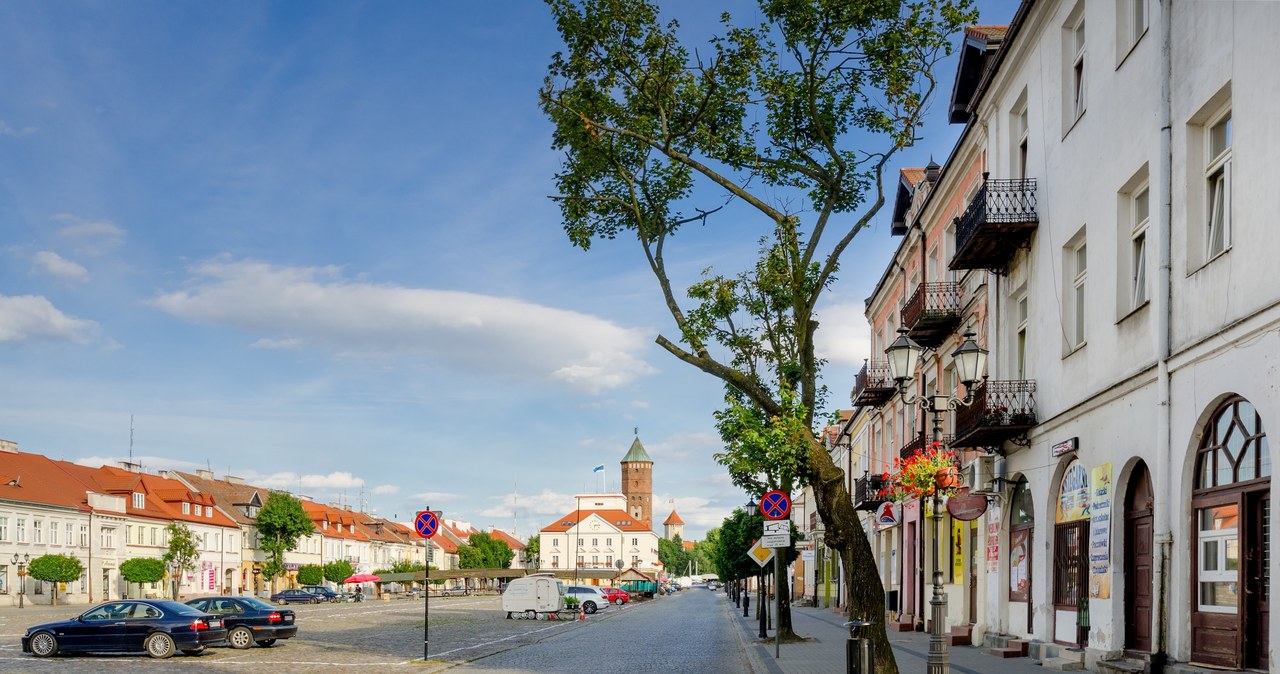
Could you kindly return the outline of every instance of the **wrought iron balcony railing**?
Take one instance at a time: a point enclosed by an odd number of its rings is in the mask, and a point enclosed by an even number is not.
[[[868,510],[873,511],[887,500],[880,493],[887,486],[882,475],[865,474],[860,478],[856,479],[854,485],[854,495],[853,502],[855,510]]]
[[[909,336],[922,346],[930,348],[936,347],[943,343],[959,324],[961,319],[961,289],[959,283],[949,282],[921,283],[905,305],[901,313],[902,326],[908,329]]]
[[[882,361],[873,363],[866,363],[855,379],[855,386],[851,397],[853,406],[880,407],[896,393],[897,388],[894,382],[889,376],[887,362]]]
[[[956,251],[949,264],[950,269],[983,269],[1004,270],[1017,248],[1026,243],[1039,222],[1036,206],[1036,179],[992,180],[984,172],[984,182],[964,213],[956,222]]]
[[[999,447],[1006,441],[1025,437],[1026,433],[1038,423],[1035,397],[1036,383],[1032,380],[990,380],[976,390],[973,404],[955,411],[955,447]]]

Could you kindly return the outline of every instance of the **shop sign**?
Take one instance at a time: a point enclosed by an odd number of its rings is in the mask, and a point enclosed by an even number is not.
[[[1056,519],[1056,523],[1064,523],[1090,519],[1091,511],[1090,505],[1091,495],[1089,470],[1078,461],[1073,461],[1068,467],[1063,476],[1060,485]]]
[[[1073,437],[1053,445],[1051,449],[1051,457],[1059,457],[1077,451],[1079,447],[1079,442],[1078,437]]]
[[[877,529],[884,529],[892,527],[898,524],[900,520],[897,503],[889,501],[880,505],[877,509],[875,515],[875,523]]]
[[[1110,598],[1110,517],[1112,490],[1111,464],[1107,463],[1092,470],[1092,493],[1091,527],[1089,552],[1090,576],[1090,596],[1094,598]]]
[[[946,507],[947,511],[953,518],[963,521],[972,521],[978,519],[986,512],[988,503],[984,495],[970,493],[967,487],[959,493],[948,498]]]

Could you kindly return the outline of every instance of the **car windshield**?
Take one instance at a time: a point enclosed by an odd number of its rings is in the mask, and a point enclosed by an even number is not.
[[[188,615],[195,616],[204,615],[205,612],[188,605],[170,601],[155,602],[154,604],[167,613],[181,615]]]
[[[268,610],[275,610],[276,607],[273,606],[256,598],[248,597],[241,597],[240,601],[249,606],[257,609]]]

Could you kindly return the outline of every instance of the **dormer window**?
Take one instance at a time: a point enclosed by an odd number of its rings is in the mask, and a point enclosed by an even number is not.
[[[206,518],[212,518],[214,510],[212,506],[205,506],[205,514]]]
[[[329,522],[327,520],[322,522],[322,528],[327,531],[328,529]]]
[[[145,496],[143,493],[135,492],[132,495],[132,501],[133,507],[137,509],[141,509],[145,507]]]
[[[190,515],[190,506],[191,504],[187,502],[182,502],[182,514],[186,515]]]

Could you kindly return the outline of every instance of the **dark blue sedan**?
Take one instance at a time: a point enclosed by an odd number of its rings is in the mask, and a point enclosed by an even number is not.
[[[271,601],[280,604],[288,604],[297,603],[314,604],[322,602],[322,598],[310,592],[305,591],[301,589],[287,589],[270,595]]]
[[[227,631],[227,642],[234,649],[247,649],[256,644],[267,648],[278,640],[291,638],[298,634],[294,611],[278,608],[253,597],[204,597],[187,601],[187,605],[220,618]]]
[[[178,602],[159,600],[125,600],[101,604],[70,620],[40,624],[29,628],[22,638],[22,651],[40,657],[52,656],[62,652],[144,652],[154,658],[167,658],[179,651],[189,655],[199,654],[208,645],[226,640],[227,632],[219,618]]]

